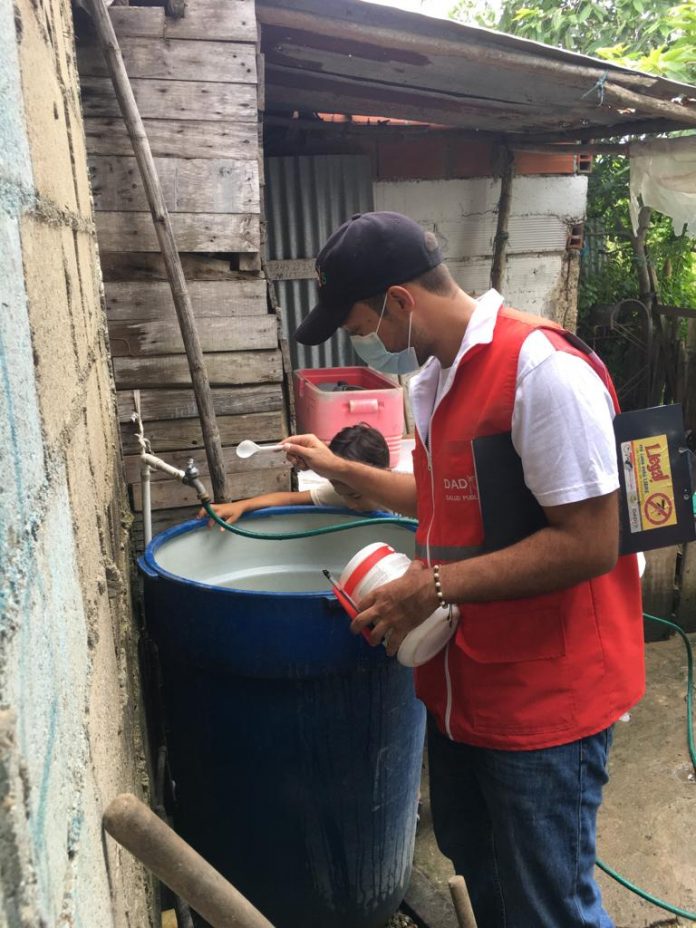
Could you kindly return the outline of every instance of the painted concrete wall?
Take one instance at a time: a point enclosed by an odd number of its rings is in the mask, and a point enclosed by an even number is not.
[[[513,181],[506,268],[501,289],[509,305],[554,319],[571,328],[575,326],[579,261],[577,253],[565,250],[569,228],[584,218],[588,177],[581,175],[543,176],[516,176]],[[489,176],[459,180],[381,181],[374,184],[375,209],[404,212],[437,234],[454,278],[467,291],[477,296],[488,288],[501,182]]]
[[[128,538],[114,406],[73,49],[71,11],[67,0],[0,0],[0,487],[0,927],[147,928],[149,924],[149,882],[139,867],[101,834],[101,811],[114,795],[127,789],[141,794],[147,785],[135,668],[135,637],[130,607]]]

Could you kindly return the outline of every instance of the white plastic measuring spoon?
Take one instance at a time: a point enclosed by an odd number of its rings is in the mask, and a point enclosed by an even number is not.
[[[262,451],[275,451],[284,450],[284,446],[280,444],[260,445],[251,440],[243,440],[237,445],[236,450],[237,456],[243,459],[247,459],[256,453]]]

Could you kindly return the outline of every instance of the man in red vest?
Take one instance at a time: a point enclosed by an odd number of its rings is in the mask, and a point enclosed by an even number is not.
[[[286,441],[291,459],[382,503],[391,510],[417,516],[416,559],[403,577],[364,598],[353,631],[372,625],[372,641],[395,654],[404,636],[443,603],[457,604],[461,616],[455,636],[441,652],[416,671],[416,690],[429,712],[430,791],[435,833],[440,847],[466,879],[479,928],[611,928],[594,877],[596,823],[614,722],[641,698],[644,688],[642,613],[636,556],[618,557],[617,464],[612,419],[617,409],[616,396],[602,363],[582,343],[551,322],[507,308],[493,289],[476,301],[456,285],[445,266],[434,236],[401,214],[379,212],[356,215],[333,234],[318,256],[319,302],[294,334],[302,344],[320,344],[343,326],[359,356],[376,369],[397,374],[422,369],[409,385],[416,430],[413,475],[387,472],[335,458],[315,436],[296,436]],[[545,525],[513,544],[491,551],[484,533],[472,447],[474,439],[508,434],[522,463],[524,481],[543,510]]]

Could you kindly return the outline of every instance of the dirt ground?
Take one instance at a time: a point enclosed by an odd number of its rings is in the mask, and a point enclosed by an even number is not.
[[[686,687],[686,654],[682,639],[676,636],[669,640],[646,644],[648,685],[646,696],[630,714],[630,720],[617,723],[610,763],[610,778],[599,820],[598,849],[600,858],[632,882],[682,909],[696,912],[696,782],[687,749],[685,701]],[[600,872],[598,877],[606,907],[618,928],[641,928],[672,925],[696,925],[642,900]],[[439,853],[433,836],[429,808],[426,772],[423,788],[423,806],[416,846],[415,865],[447,893],[447,881],[453,872],[449,861]],[[696,635],[691,635],[692,646],[696,646]]]

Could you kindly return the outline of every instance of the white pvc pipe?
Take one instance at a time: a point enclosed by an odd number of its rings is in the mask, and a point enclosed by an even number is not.
[[[152,521],[151,498],[151,470],[149,464],[144,461],[145,455],[143,455],[143,460],[141,466],[142,511],[143,515],[144,543],[146,548],[152,537]]]
[[[141,453],[141,459],[143,462],[151,467],[161,471],[183,482],[185,476],[185,472],[167,463],[161,459],[153,455],[146,452]]]

